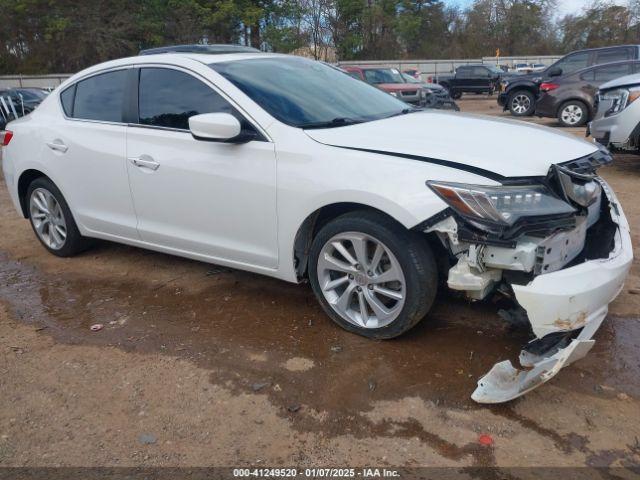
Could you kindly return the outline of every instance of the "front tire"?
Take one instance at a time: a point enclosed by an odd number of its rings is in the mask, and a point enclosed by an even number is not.
[[[525,90],[513,92],[508,98],[508,102],[507,104],[511,115],[518,117],[530,116],[533,115],[535,108],[535,97],[532,92]]]
[[[368,211],[357,211],[343,215],[324,226],[314,238],[309,259],[309,277],[312,288],[326,314],[344,329],[369,338],[386,339],[398,336],[415,326],[429,311],[435,298],[438,282],[437,268],[432,251],[424,238],[418,233],[409,231],[391,219],[379,213]]]
[[[27,190],[26,201],[29,211],[29,219],[34,232],[42,245],[51,253],[60,257],[68,257],[73,256],[83,251],[90,246],[89,240],[82,236],[79,231],[66,201],[58,188],[48,178],[40,177],[31,182]]]
[[[585,125],[589,118],[589,111],[587,105],[581,101],[571,100],[563,104],[558,111],[557,117],[560,124],[564,127],[579,127]]]

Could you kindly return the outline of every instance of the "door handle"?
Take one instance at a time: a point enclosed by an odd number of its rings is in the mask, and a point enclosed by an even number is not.
[[[62,141],[58,140],[55,140],[52,142],[47,143],[47,146],[51,149],[55,151],[58,151],[65,154],[68,149],[68,145],[67,147]]]
[[[148,156],[144,155],[140,157],[131,157],[128,159],[132,164],[136,166],[150,169],[156,171],[160,166],[160,164]]]

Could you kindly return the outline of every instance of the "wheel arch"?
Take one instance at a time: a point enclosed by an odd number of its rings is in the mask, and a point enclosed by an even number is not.
[[[22,172],[19,177],[17,184],[18,196],[22,213],[24,218],[29,218],[29,210],[26,196],[29,185],[36,179],[43,177],[55,184],[55,183],[51,178],[41,171],[33,168],[31,168]]]
[[[305,277],[307,270],[307,262],[312,243],[318,231],[325,225],[334,219],[347,213],[360,210],[366,210],[378,213],[385,216],[394,222],[402,226],[402,223],[387,213],[377,208],[362,203],[352,202],[338,202],[330,204],[324,205],[308,215],[299,227],[295,236],[294,243],[293,259],[296,275],[300,279]]]
[[[363,210],[377,213],[386,217],[404,229],[413,230],[405,225],[399,219],[380,209],[363,203],[345,201],[328,204],[318,208],[306,217],[299,227],[294,238],[294,243],[292,255],[293,264],[296,276],[299,280],[305,277],[307,273],[308,259],[313,240],[322,227],[331,221],[347,213],[355,211]],[[433,234],[425,234],[425,240],[430,242],[429,238]]]
[[[513,96],[522,91],[526,91],[534,95],[534,98],[537,92],[536,91],[536,87],[532,85],[525,84],[521,85],[518,85],[510,89],[506,92],[510,100]]]
[[[555,117],[557,117],[564,106],[569,102],[576,101],[584,104],[587,108],[588,117],[587,121],[592,120],[594,112],[593,111],[593,106],[591,102],[587,99],[583,97],[579,96],[569,96],[571,97],[564,98],[558,102],[555,112]]]

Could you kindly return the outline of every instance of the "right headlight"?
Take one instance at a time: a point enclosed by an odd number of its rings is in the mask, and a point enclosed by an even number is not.
[[[459,214],[469,219],[504,226],[511,226],[523,217],[528,217],[567,214],[575,212],[573,207],[556,196],[543,185],[523,185],[489,186],[432,181],[428,181],[427,185],[454,210]]]
[[[632,87],[630,88],[622,88],[608,91],[603,93],[599,93],[599,101],[601,102],[606,100],[611,102],[611,106],[605,113],[605,118],[621,112],[637,99],[640,97],[640,87]]]

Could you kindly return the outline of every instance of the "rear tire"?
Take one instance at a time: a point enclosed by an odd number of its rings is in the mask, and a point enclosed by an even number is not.
[[[520,90],[510,94],[507,101],[507,105],[511,115],[518,117],[531,116],[535,110],[535,97],[532,92],[525,90]]]
[[[562,104],[558,111],[557,118],[562,127],[579,127],[585,125],[589,119],[589,111],[587,106],[584,102],[576,100],[571,100]]]
[[[438,270],[433,254],[427,242],[421,234],[407,230],[388,217],[380,213],[363,210],[342,215],[324,226],[314,238],[309,259],[309,277],[312,288],[323,309],[331,319],[346,330],[369,338],[386,339],[398,336],[409,330],[425,317],[434,301],[438,286]]]
[[[91,241],[81,235],[78,229],[67,203],[59,189],[47,177],[39,177],[31,182],[27,190],[25,202],[29,210],[29,219],[33,230],[41,244],[52,254],[61,257],[71,257],[85,250],[91,246]]]

